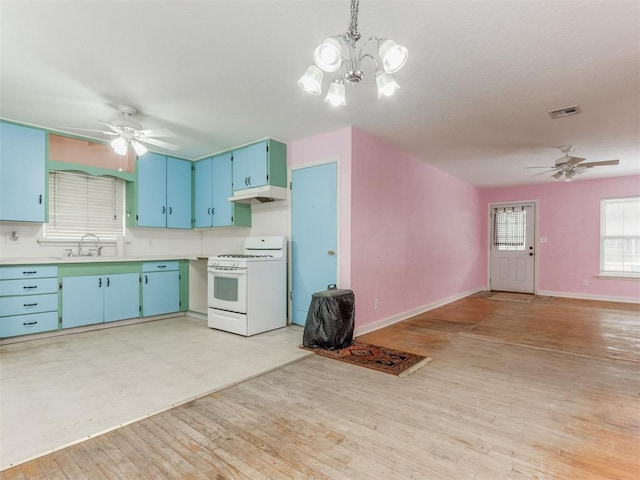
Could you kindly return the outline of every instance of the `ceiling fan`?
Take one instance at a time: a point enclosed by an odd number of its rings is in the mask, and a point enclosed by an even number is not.
[[[135,107],[128,105],[119,105],[118,108],[122,115],[122,119],[116,119],[110,122],[98,121],[109,128],[109,130],[99,130],[69,127],[58,127],[80,131],[95,132],[118,137],[110,142],[112,147],[117,154],[125,156],[130,145],[134,149],[137,155],[142,155],[148,151],[143,143],[174,151],[181,148],[177,145],[157,139],[157,137],[175,137],[175,134],[166,128],[144,130],[141,124],[131,120],[131,117],[136,114],[137,110]]]
[[[596,166],[615,165],[619,165],[619,160],[611,160],[591,162],[581,163],[587,159],[568,155],[573,150],[573,146],[569,145],[557,147],[564,155],[556,160],[554,166],[534,167],[524,167],[528,169],[537,168],[544,168],[548,170],[532,176],[544,175],[548,173],[555,172],[550,176],[556,181],[563,181],[568,182],[572,181],[574,177],[583,173],[588,169]]]

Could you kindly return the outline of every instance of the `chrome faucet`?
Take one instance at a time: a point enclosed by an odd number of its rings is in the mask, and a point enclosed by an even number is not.
[[[85,234],[80,240],[79,244],[78,251],[79,256],[91,256],[91,252],[90,251],[86,254],[84,254],[83,250],[83,246],[84,242],[87,237],[92,237],[95,239],[96,247],[96,256],[100,256],[101,254],[102,247],[100,244],[100,239],[97,235],[89,233],[90,234]]]

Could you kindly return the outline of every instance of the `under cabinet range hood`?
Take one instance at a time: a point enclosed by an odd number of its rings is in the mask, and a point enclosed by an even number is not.
[[[232,196],[228,198],[228,201],[242,203],[264,203],[285,200],[287,199],[287,189],[282,187],[268,185],[246,189],[234,192]]]

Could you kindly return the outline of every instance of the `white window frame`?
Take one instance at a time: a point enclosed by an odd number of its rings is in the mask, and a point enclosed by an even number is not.
[[[629,278],[640,278],[640,270],[624,270],[624,258],[623,261],[623,270],[605,270],[605,240],[617,239],[624,241],[634,238],[637,248],[640,248],[640,234],[631,234],[611,235],[606,235],[606,206],[615,203],[622,203],[634,201],[640,201],[640,196],[632,196],[630,197],[622,197],[601,199],[601,209],[600,248],[600,277]]]
[[[93,176],[82,172],[56,171],[50,171],[48,176],[49,186],[49,222],[44,224],[43,235],[44,242],[78,242],[85,234],[96,234],[102,242],[114,242],[125,234],[125,198],[126,182],[120,178],[108,176]],[[59,191],[61,179],[65,179],[64,187],[68,190]]]

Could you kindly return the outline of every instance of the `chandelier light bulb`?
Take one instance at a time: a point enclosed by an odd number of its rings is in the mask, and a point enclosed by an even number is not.
[[[383,70],[388,73],[394,73],[401,69],[404,64],[405,64],[408,57],[408,50],[404,47],[399,45],[392,40],[387,39],[381,42],[378,51],[380,57],[382,61]]]
[[[376,74],[376,83],[378,91],[378,98],[385,96],[390,96],[400,87],[395,81],[392,75],[386,72],[379,70]]]
[[[127,154],[128,144],[127,140],[126,139],[122,137],[117,137],[119,138],[114,139],[110,144],[113,149],[115,153],[122,156]]]
[[[319,68],[327,72],[334,72],[338,70],[342,64],[341,49],[340,41],[334,37],[329,37],[320,45],[314,50],[314,61]]]
[[[323,72],[315,65],[310,65],[303,76],[298,80],[298,84],[302,89],[311,94],[316,95],[320,95],[322,86]]]
[[[327,95],[324,100],[334,106],[341,106],[346,105],[345,92],[345,86],[343,81],[338,75],[333,81],[330,86]]]

